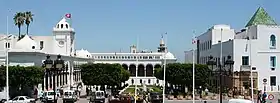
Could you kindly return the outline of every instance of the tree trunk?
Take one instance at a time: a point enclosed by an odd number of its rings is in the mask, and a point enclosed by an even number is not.
[[[27,28],[25,29],[27,29],[26,33],[28,36],[29,30],[29,24],[27,24]]]
[[[21,38],[21,33],[20,35],[21,28],[22,27],[18,26],[19,31],[18,34],[19,32],[18,36],[18,40],[22,39]]]

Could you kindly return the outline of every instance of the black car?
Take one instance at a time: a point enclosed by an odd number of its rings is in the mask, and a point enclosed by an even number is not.
[[[149,101],[152,103],[162,103],[163,101],[163,97],[161,93],[155,92],[151,92],[149,95]]]

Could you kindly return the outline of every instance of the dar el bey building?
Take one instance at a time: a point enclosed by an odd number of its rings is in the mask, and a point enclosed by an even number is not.
[[[253,85],[255,90],[272,91],[280,91],[280,65],[278,65],[280,61],[280,42],[280,27],[268,14],[262,7],[259,7],[255,13],[245,27],[245,28],[240,31],[233,30],[229,25],[215,25],[202,34],[197,37],[197,41],[195,53],[195,62],[201,64],[206,64],[209,59],[210,54],[218,64],[221,58],[223,64],[228,56],[231,56],[234,62],[235,62],[232,67],[234,69],[228,70],[234,73],[229,77],[234,79],[223,80],[224,85],[228,85],[230,89],[234,87],[242,92],[248,92],[250,85],[250,68],[253,72]],[[186,62],[192,62],[192,55],[193,55],[191,51],[185,51],[185,58]],[[222,58],[219,57],[222,53]],[[222,46],[222,52],[220,51]]]
[[[46,56],[50,55],[52,60],[56,59],[57,55],[61,55],[63,60],[65,61],[65,66],[66,70],[61,74],[56,76],[55,81],[57,87],[69,87],[81,82],[81,74],[80,70],[79,65],[86,63],[117,63],[121,64],[124,68],[130,71],[131,75],[130,79],[126,82],[130,85],[135,84],[139,84],[143,83],[150,84],[161,84],[162,81],[159,80],[154,77],[154,68],[162,67],[164,54],[167,61],[167,63],[174,62],[177,60],[173,54],[169,52],[165,53],[167,50],[162,37],[160,42],[160,46],[157,52],[145,51],[140,51],[136,49],[136,46],[130,46],[130,52],[124,53],[91,53],[88,51],[83,49],[79,50],[76,50],[75,45],[75,32],[71,25],[66,18],[62,18],[58,23],[54,25],[51,35],[44,36],[24,35],[24,37],[18,40],[18,36],[13,34],[5,35],[7,34],[0,35],[0,53],[0,61],[1,65],[5,65],[6,59],[6,50],[8,50],[8,62],[10,66],[16,65],[25,66],[42,66],[44,60],[46,60]],[[43,90],[47,90],[52,88],[52,76],[46,74],[44,78],[44,83],[39,84],[38,88]],[[136,78],[136,71],[139,74]]]

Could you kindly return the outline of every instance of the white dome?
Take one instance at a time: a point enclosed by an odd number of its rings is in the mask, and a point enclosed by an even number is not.
[[[168,52],[165,54],[165,59],[176,59],[174,55],[172,53]]]
[[[56,25],[54,28],[54,30],[73,30],[71,27],[70,23],[67,22],[66,18],[62,18]]]
[[[25,35],[23,38],[16,42],[15,47],[15,49],[30,50],[36,50],[38,47],[37,43],[33,40],[31,38],[29,35]]]
[[[87,58],[91,58],[92,57],[91,52],[90,54],[87,50],[81,49],[82,50],[77,50],[76,53],[77,58],[78,57]]]

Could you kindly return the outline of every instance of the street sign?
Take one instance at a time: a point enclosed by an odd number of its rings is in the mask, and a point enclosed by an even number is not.
[[[269,100],[273,100],[274,99],[274,95],[273,94],[269,94],[268,98]]]
[[[267,81],[267,79],[263,79],[263,82],[266,83]]]

